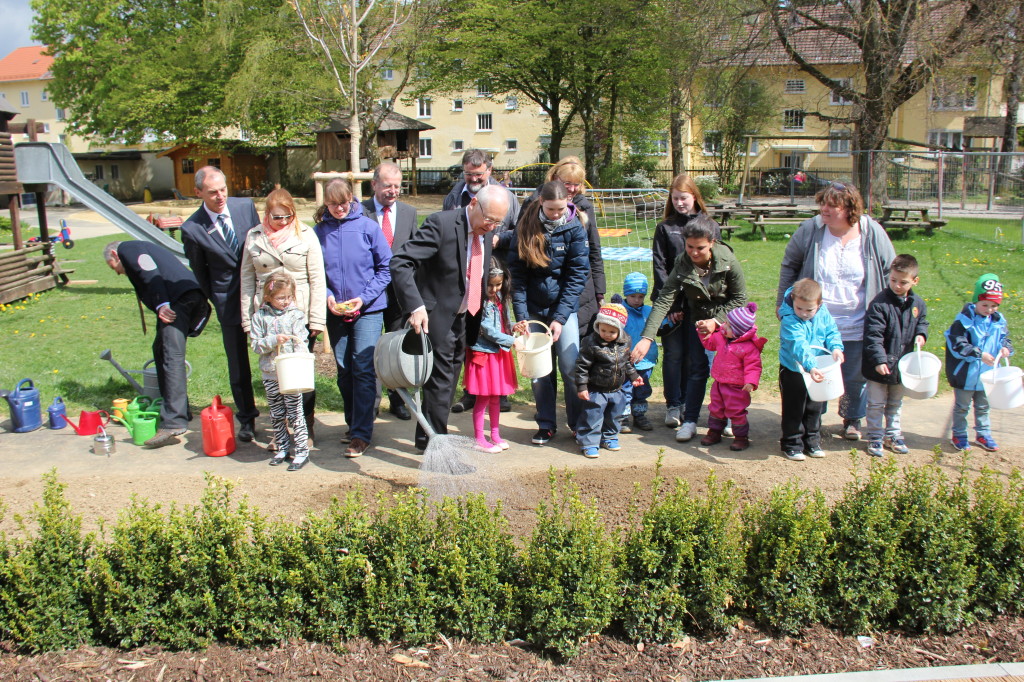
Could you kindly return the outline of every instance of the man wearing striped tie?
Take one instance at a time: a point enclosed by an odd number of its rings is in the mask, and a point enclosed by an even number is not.
[[[219,168],[207,166],[195,172],[196,194],[204,203],[182,226],[182,243],[193,272],[204,293],[214,306],[220,324],[228,364],[230,384],[235,405],[235,415],[239,422],[238,439],[248,442],[255,438],[255,420],[259,413],[255,406],[252,384],[247,334],[242,330],[240,281],[241,249],[249,229],[260,222],[254,203],[249,198],[227,198],[226,176]]]

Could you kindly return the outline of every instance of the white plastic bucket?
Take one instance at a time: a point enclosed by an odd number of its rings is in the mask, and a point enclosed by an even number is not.
[[[1011,409],[1024,405],[1024,384],[1022,384],[1022,376],[1024,372],[1021,368],[1009,365],[1008,358],[1004,366],[997,366],[992,369],[981,374],[981,381],[985,391],[991,407],[997,409]]]
[[[904,395],[911,398],[924,399],[934,396],[937,392],[939,378],[943,362],[934,354],[917,350],[903,356],[898,363],[901,382],[904,387]]]
[[[279,392],[286,395],[303,393],[313,391],[315,387],[314,372],[314,354],[306,352],[281,353],[274,359],[278,378]]]
[[[841,397],[845,391],[841,371],[841,363],[835,362],[827,348],[812,345],[811,348],[824,351],[825,355],[816,357],[817,368],[825,376],[821,382],[815,382],[807,372],[801,370],[810,399],[817,402],[823,402]]]
[[[527,330],[531,324],[544,327],[544,332],[531,332],[520,336],[515,345],[519,364],[520,374],[526,378],[535,379],[549,375],[553,368],[551,353],[551,349],[553,342],[549,326],[542,322],[532,320],[527,322]]]

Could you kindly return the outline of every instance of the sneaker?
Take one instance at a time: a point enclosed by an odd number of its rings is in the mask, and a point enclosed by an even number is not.
[[[581,448],[581,453],[584,457],[592,459],[600,457],[599,448],[591,446]]]
[[[653,425],[646,414],[635,414],[633,417],[633,426],[642,431],[653,431]]]
[[[825,451],[818,447],[814,447],[805,449],[804,453],[809,457],[814,458],[824,458],[826,455]]]
[[[799,450],[795,449],[789,449],[784,451],[784,455],[788,460],[795,461],[804,461],[806,458],[803,452]]]
[[[855,441],[860,440],[862,435],[860,429],[860,420],[844,420],[842,434],[845,439]]]
[[[902,438],[887,438],[884,439],[883,445],[896,454],[905,454],[909,453],[909,449]]]
[[[723,436],[731,438],[735,436],[733,431],[731,419],[726,421],[726,425],[723,430]]]
[[[495,446],[499,447],[503,451],[510,449],[510,444],[506,441],[500,438],[496,438],[492,436],[491,440]]]
[[[882,457],[884,453],[883,448],[883,442],[880,440],[871,440],[866,450],[867,454],[874,457]]]
[[[675,428],[679,428],[682,423],[682,406],[677,406],[668,408],[664,422],[666,427]]]
[[[497,444],[493,444],[485,440],[481,440],[476,442],[473,447],[474,450],[490,454],[499,454],[503,449]]]
[[[991,436],[977,435],[975,441],[976,444],[984,450],[990,452],[994,452],[998,450],[998,446]]]
[[[543,445],[549,442],[553,438],[555,434],[554,430],[544,428],[540,428],[534,435],[531,440],[532,443],[536,445]]]
[[[692,439],[696,432],[696,426],[695,422],[683,422],[681,426],[678,429],[675,435],[675,440],[678,442],[686,442]]]
[[[608,439],[601,442],[601,447],[602,447],[610,451],[618,451],[622,449],[617,438],[613,439]]]
[[[620,433],[625,433],[627,434],[632,433],[631,421],[629,416],[623,417],[620,426]]]
[[[955,450],[963,452],[969,449],[970,445],[966,436],[960,436],[952,435],[951,442]]]

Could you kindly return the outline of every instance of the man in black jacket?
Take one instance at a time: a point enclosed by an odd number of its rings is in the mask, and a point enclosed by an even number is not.
[[[161,409],[161,426],[155,435],[144,443],[149,447],[159,447],[173,442],[175,437],[186,432],[191,415],[188,404],[185,353],[187,337],[200,334],[211,314],[211,308],[194,274],[164,248],[142,241],[111,242],[104,249],[104,257],[108,265],[117,273],[127,275],[141,301],[156,313],[158,321],[153,349],[159,387],[163,402]]]

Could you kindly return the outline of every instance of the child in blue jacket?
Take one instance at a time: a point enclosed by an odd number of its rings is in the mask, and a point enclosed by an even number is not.
[[[623,387],[626,392],[628,403],[621,422],[621,433],[628,433],[632,431],[630,421],[632,417],[632,426],[643,431],[651,431],[653,426],[647,415],[649,399],[653,392],[650,382],[651,373],[658,360],[658,345],[653,343],[644,358],[633,364],[643,381],[641,385],[633,387],[631,382],[626,382]],[[652,309],[650,305],[645,305],[645,297],[648,292],[648,280],[644,274],[637,272],[631,272],[624,277],[623,290],[623,301],[616,296],[612,296],[612,303],[623,303],[627,313],[626,332],[633,341],[633,347],[642,336],[642,332]]]
[[[952,325],[946,332],[946,376],[955,393],[952,421],[952,444],[959,452],[968,449],[967,426],[967,414],[973,401],[977,445],[988,452],[996,451],[998,446],[991,436],[988,401],[981,382],[981,375],[994,367],[999,360],[1012,354],[1013,348],[1009,338],[1005,318],[998,311],[1002,298],[1002,286],[997,275],[989,273],[981,276],[975,283],[973,302],[966,304]]]

